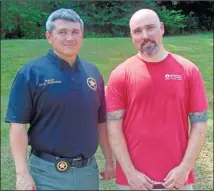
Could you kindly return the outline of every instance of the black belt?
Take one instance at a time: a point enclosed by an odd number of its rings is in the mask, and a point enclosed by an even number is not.
[[[67,170],[69,166],[70,167],[81,168],[85,166],[91,162],[92,161],[92,157],[90,158],[77,157],[75,158],[69,158],[59,157],[42,152],[39,151],[35,149],[32,149],[31,153],[36,156],[49,162],[50,162],[54,163],[57,170],[62,172]]]

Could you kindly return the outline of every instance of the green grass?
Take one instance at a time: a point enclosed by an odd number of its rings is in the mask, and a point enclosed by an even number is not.
[[[170,51],[181,55],[194,62],[200,69],[204,78],[210,107],[208,124],[209,124],[207,140],[198,160],[195,168],[198,181],[194,187],[195,188],[201,190],[213,190],[213,111],[213,49],[213,37],[211,33],[204,34],[200,34],[188,36],[164,37],[165,48]],[[30,60],[45,54],[50,46],[48,44],[46,40],[4,40],[0,42],[2,46],[1,55],[1,133],[1,190],[8,190],[15,189],[15,170],[10,151],[8,136],[8,124],[3,123],[6,112],[10,87],[14,77],[19,69],[27,62]],[[80,54],[83,58],[96,64],[100,71],[103,75],[106,83],[107,83],[110,72],[120,63],[132,55],[137,54],[130,38],[91,38],[89,39],[85,39]],[[114,181],[107,182],[101,181],[101,189],[114,190]],[[103,168],[104,162],[100,149],[98,149],[97,156],[100,168]]]

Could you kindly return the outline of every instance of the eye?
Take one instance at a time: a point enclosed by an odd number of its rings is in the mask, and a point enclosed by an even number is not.
[[[147,27],[147,30],[150,31],[154,28],[150,26],[151,27]]]
[[[59,34],[66,34],[66,31],[60,31]]]
[[[139,29],[135,30],[132,32],[135,34],[140,34],[141,32],[141,30]]]
[[[78,31],[72,31],[74,32],[72,33],[77,35],[81,33]]]

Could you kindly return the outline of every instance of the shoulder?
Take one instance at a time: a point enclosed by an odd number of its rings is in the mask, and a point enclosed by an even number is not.
[[[100,81],[103,81],[103,78],[99,70],[95,64],[85,60],[79,57],[80,63],[81,61],[81,66],[84,72],[85,72],[90,76],[95,78]]]
[[[79,61],[80,61],[83,68],[87,70],[93,70],[96,71],[94,70],[98,71],[97,67],[96,66],[96,65],[90,62],[85,60],[85,59],[79,57]]]
[[[44,63],[45,65],[48,61],[45,56],[44,56],[31,60],[22,66],[20,70],[18,71],[17,75],[21,75],[27,78],[30,78],[30,76],[36,73],[38,72],[36,71],[41,71],[42,68],[44,68]]]
[[[90,74],[90,73],[94,74],[99,75],[101,76],[100,72],[96,65],[95,64],[85,60],[79,57],[79,59],[83,68],[86,72]]]
[[[119,77],[125,77],[129,72],[133,68],[134,64],[138,62],[138,60],[136,56],[137,55],[133,56],[127,59],[121,63],[117,66],[115,67],[117,68],[113,69],[110,75],[110,76]]]
[[[36,68],[41,66],[41,67],[43,66],[44,68],[44,64],[48,62],[47,58],[44,56],[37,58],[30,61],[23,65],[24,66],[20,69],[19,73],[26,73],[30,71],[31,70],[37,69]]]
[[[197,65],[191,61],[183,57],[183,56],[172,53],[170,53],[170,54],[174,60],[176,60],[185,70],[189,71],[193,70],[197,70],[199,69]]]
[[[175,54],[170,53],[172,57],[177,62],[185,73],[185,75],[186,75],[188,79],[192,79],[196,77],[197,79],[197,77],[201,78],[201,74],[200,69],[196,64],[191,61],[187,59],[182,56]]]

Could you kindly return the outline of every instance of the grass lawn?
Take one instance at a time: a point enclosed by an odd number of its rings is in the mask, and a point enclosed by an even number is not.
[[[209,124],[207,140],[202,152],[201,153],[195,169],[198,181],[195,185],[194,188],[198,190],[213,190],[213,83],[213,35],[210,33],[204,33],[188,36],[165,37],[164,39],[166,50],[179,54],[194,62],[200,69],[204,78],[210,107],[208,124]],[[8,136],[8,124],[3,123],[6,112],[10,87],[14,77],[19,69],[27,62],[46,53],[49,47],[49,46],[46,40],[2,40],[1,43],[2,48],[1,53],[1,190],[8,190],[15,189],[15,170],[10,151]],[[106,83],[107,83],[109,75],[113,68],[130,56],[134,55],[136,51],[132,43],[130,38],[92,38],[88,39],[85,39],[80,54],[83,58],[96,64],[100,71],[103,75]],[[105,182],[101,180],[101,189],[114,190],[114,181]],[[97,156],[100,168],[102,168],[104,164],[102,155],[100,149],[98,149]]]

